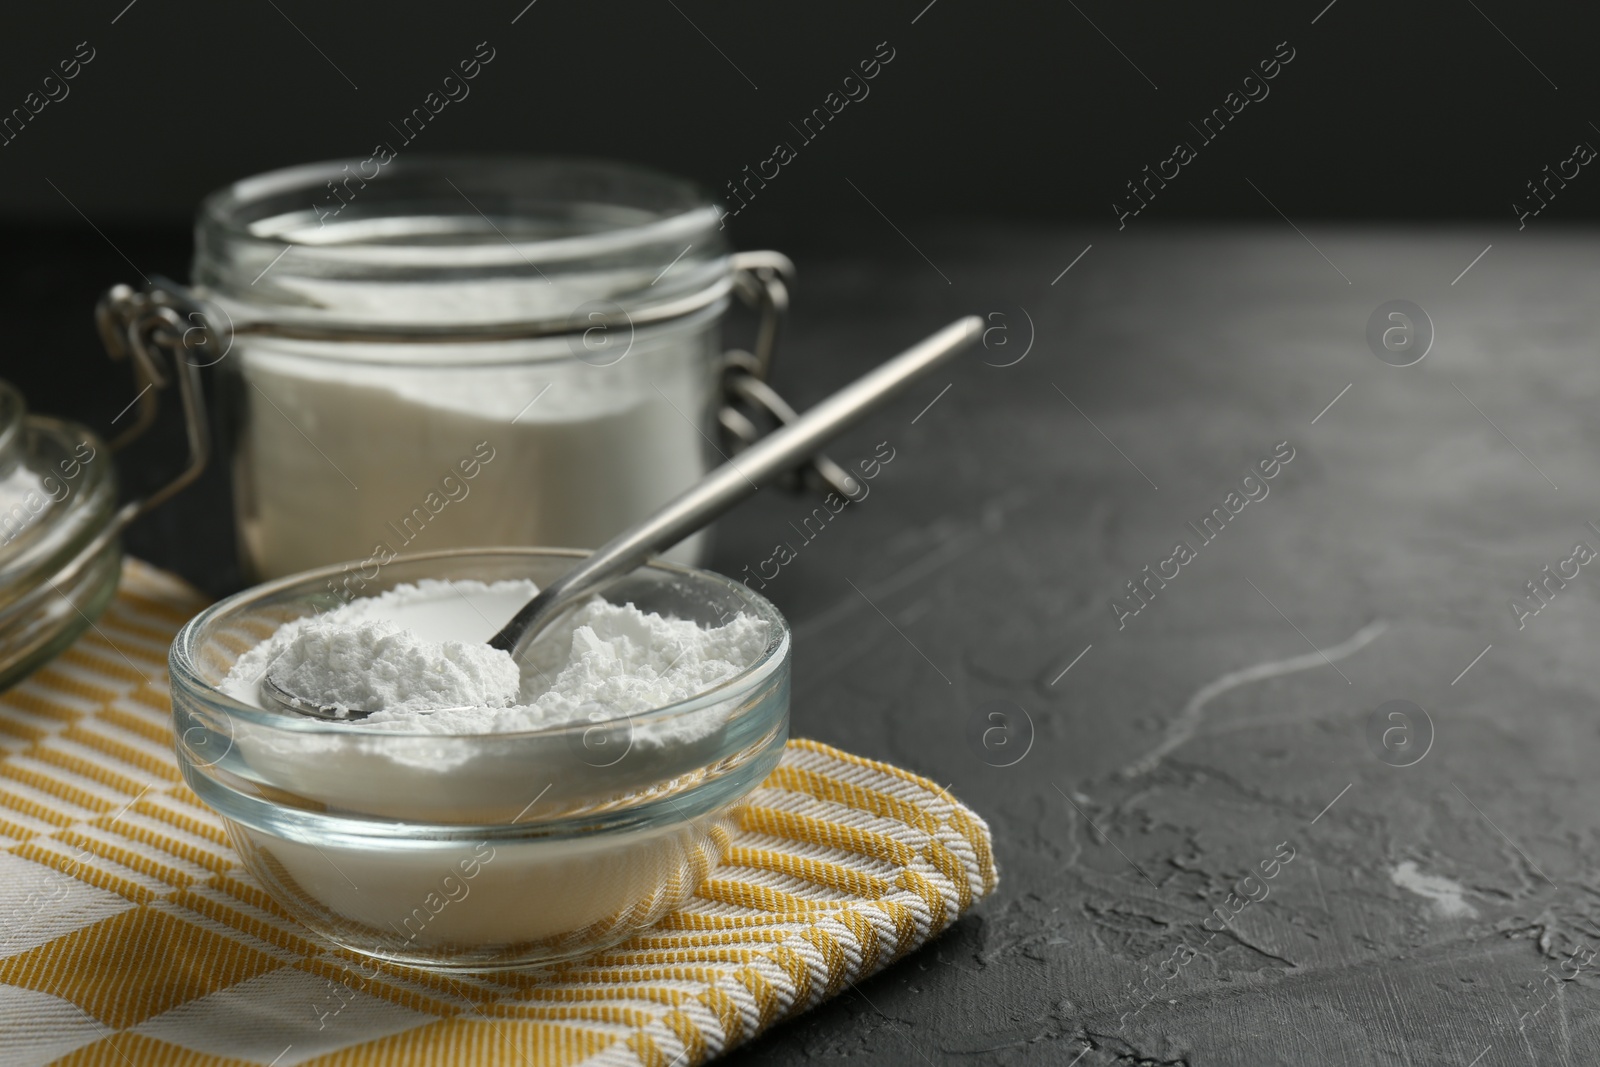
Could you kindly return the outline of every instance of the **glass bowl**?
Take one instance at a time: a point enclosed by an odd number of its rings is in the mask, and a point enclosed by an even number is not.
[[[787,739],[791,661],[789,628],[775,606],[740,583],[706,571],[656,560],[607,589],[606,599],[710,626],[747,612],[767,621],[769,640],[761,657],[738,675],[687,701],[629,716],[597,709],[586,722],[515,733],[447,735],[360,728],[256,708],[225,695],[217,687],[238,657],[288,620],[333,608],[351,599],[347,564],[310,571],[250,589],[207,608],[182,628],[171,647],[170,668],[177,754],[187,784],[220,815],[245,867],[290,914],[331,942],[369,956],[422,966],[494,971],[579,957],[647,929],[687,900],[724,856],[737,804],[774,769]],[[523,578],[545,586],[586,554],[578,550],[464,549],[402,557],[360,573],[360,597],[426,578],[491,582]]]

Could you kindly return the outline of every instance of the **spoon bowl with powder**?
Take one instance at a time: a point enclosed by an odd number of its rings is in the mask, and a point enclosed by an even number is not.
[[[805,461],[833,438],[900,394],[922,375],[951,359],[983,335],[983,319],[967,315],[910,347],[718,467],[650,517],[618,535],[530,599],[483,647],[453,643],[425,648],[407,646],[401,633],[329,632],[321,656],[279,657],[260,679],[260,698],[265,705],[294,714],[340,721],[360,720],[394,704],[424,709],[428,700],[445,699],[444,711],[454,704],[487,700],[490,706],[505,706],[515,697],[513,680],[538,635],[567,610],[706,525],[782,473]]]

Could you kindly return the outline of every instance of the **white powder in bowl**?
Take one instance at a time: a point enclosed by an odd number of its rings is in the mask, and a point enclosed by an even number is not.
[[[743,612],[712,628],[596,598],[556,622],[519,663],[483,644],[537,591],[533,583],[427,580],[283,625],[239,657],[219,689],[256,708],[262,673],[291,667],[315,694],[382,711],[332,727],[308,719],[271,727],[246,719],[230,722],[228,754],[233,775],[265,786],[315,819],[357,816],[371,832],[281,831],[275,823],[234,824],[253,872],[314,928],[389,956],[427,961],[467,951],[556,956],[616,940],[679,906],[721,856],[729,812],[706,808],[695,792],[701,775],[737,776],[780,748],[787,731],[787,636],[775,644],[769,619]],[[470,870],[471,905],[441,903],[441,878]],[[601,832],[574,820],[602,819],[638,803],[641,815]],[[662,716],[646,713],[705,694],[691,709]],[[394,837],[392,826],[437,827],[439,834]],[[547,818],[560,829],[551,835],[515,829]],[[507,831],[476,838],[479,826]],[[566,723],[580,728],[529,733]]]
[[[267,670],[287,690],[346,708],[373,710],[369,717],[351,721],[352,728],[455,735],[519,732],[564,724],[629,716],[687,700],[741,673],[767,649],[767,625],[755,616],[740,613],[720,627],[703,629],[696,623],[594,598],[541,635],[520,662],[483,642],[538,590],[531,581],[451,582],[434,580],[399,586],[378,597],[353,601],[329,612],[289,622],[239,658],[219,688],[240,701],[260,707],[259,682]],[[649,741],[687,740],[708,725],[691,719],[660,727]]]
[[[513,703],[520,689],[521,674],[510,654],[483,644],[456,642],[430,643],[391,622],[372,622],[350,625],[320,619],[317,624],[301,628],[268,668],[275,681],[290,693],[303,694],[341,710],[383,708],[388,715],[411,715],[431,709],[454,706],[503,707]]]
[[[334,344],[245,337],[220,368],[244,376],[236,387],[240,433],[236,462],[244,480],[236,504],[245,554],[260,577],[276,577],[337,562],[419,551],[499,545],[594,547],[647,516],[705,475],[708,451],[698,413],[712,410],[718,363],[714,329],[704,323],[639,330],[621,362],[600,368],[573,358],[565,339],[509,344],[399,345]],[[703,532],[664,553],[667,559],[692,563],[702,555]],[[478,285],[461,298],[460,322],[483,313],[484,291]],[[306,296],[313,306],[343,307],[348,294],[319,289]],[[504,362],[512,353],[526,353],[526,361]],[[389,291],[392,302],[409,296]]]

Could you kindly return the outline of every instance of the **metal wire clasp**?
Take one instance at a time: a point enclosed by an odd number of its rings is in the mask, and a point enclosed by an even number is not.
[[[160,394],[176,383],[184,413],[188,441],[189,463],[171,481],[145,498],[125,505],[114,524],[118,529],[162,503],[199,477],[210,458],[211,441],[199,371],[224,359],[238,333],[301,335],[273,322],[234,323],[221,308],[204,301],[179,284],[158,276],[141,291],[119,284],[108,290],[96,306],[96,320],[103,343],[111,359],[130,361],[138,393],[134,424],[109,443],[119,451],[141,437],[158,418]],[[756,313],[758,321],[752,352],[734,348],[725,354],[721,378],[722,400],[718,418],[729,446],[736,452],[760,439],[765,433],[796,418],[796,412],[767,384],[782,324],[787,315],[795,267],[788,257],[774,250],[732,254],[732,292]],[[843,468],[821,454],[787,480],[794,491],[819,484],[848,497],[857,491],[857,484]],[[548,328],[534,330],[511,326],[487,336],[467,335],[460,340],[487,340],[548,334]],[[310,335],[348,339],[343,333],[310,331]],[[404,339],[434,339],[429,335]]]
[[[729,445],[735,453],[754,443],[769,431],[794,420],[798,414],[768,383],[780,329],[789,309],[789,288],[795,277],[794,263],[786,256],[773,250],[735,253],[731,258],[734,294],[759,316],[753,352],[734,348],[725,353],[722,377],[723,405],[719,412],[719,422]],[[822,485],[849,498],[859,491],[856,482],[841,466],[820,453],[806,465],[796,470],[785,483],[792,492]]]
[[[138,389],[135,423],[109,443],[118,452],[145,433],[157,418],[160,394],[176,382],[183,408],[188,444],[188,462],[182,471],[155,492],[123,505],[111,524],[117,533],[138,517],[155,508],[197,479],[209,461],[211,441],[199,371],[223,358],[232,339],[214,329],[214,316],[181,286],[159,276],[142,291],[119,283],[107,291],[96,306],[96,321],[104,347],[112,360],[129,360]]]

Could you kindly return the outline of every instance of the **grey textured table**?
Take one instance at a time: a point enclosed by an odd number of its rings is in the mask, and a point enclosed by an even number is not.
[[[796,625],[794,731],[933,776],[990,820],[1002,880],[996,894],[938,942],[730,1058],[730,1063],[1349,1064],[1581,1064],[1599,1061],[1600,886],[1594,875],[1600,724],[1592,647],[1600,622],[1591,567],[1560,579],[1577,541],[1596,547],[1596,302],[1600,240],[1509,231],[1340,231],[1303,224],[1250,230],[1048,232],[978,228],[915,233],[926,261],[887,232],[869,253],[806,256],[777,382],[801,406],[962,311],[994,313],[989,346],[835,449],[836,459],[867,458],[881,440],[895,451],[864,499],[805,541],[811,501],[769,492],[720,524],[713,566],[729,574],[768,572],[780,542],[794,550],[765,588]],[[133,539],[147,556],[225,585],[216,479]],[[1438,335],[1423,361],[1405,368],[1380,363],[1365,340],[1369,315],[1394,298],[1423,306]],[[1537,616],[1510,606],[1553,572]],[[1392,699],[1425,708],[1402,720],[1372,715]],[[1148,576],[1148,603],[1134,616],[1126,582]],[[1243,479],[1283,443],[1271,481]],[[1196,530],[1219,507],[1212,539]]]
[[[1600,735],[1594,648],[1600,617],[1589,567],[1519,626],[1510,602],[1596,534],[1596,302],[1600,242],[1520,233],[1309,231],[1316,247],[1287,228],[1157,235],[948,233],[921,245],[952,285],[914,257],[888,270],[853,261],[808,266],[787,371],[814,395],[847,374],[845,355],[881,354],[957,309],[1004,312],[1011,347],[984,353],[993,364],[1019,356],[1030,316],[1037,339],[1024,360],[1006,368],[974,362],[922,389],[842,455],[887,439],[897,452],[867,498],[806,545],[793,532],[805,505],[769,496],[723,526],[714,565],[732,574],[789,540],[799,551],[767,589],[797,626],[795,731],[932,775],[990,820],[1002,881],[996,895],[938,943],[744,1053],[748,1061],[1270,1064],[1576,1064],[1600,1062],[1596,960],[1600,888],[1594,874]],[[1393,298],[1421,304],[1438,332],[1427,358],[1404,369],[1379,362],[1365,341],[1368,316]],[[1294,456],[1208,543],[1193,530],[1284,440]],[[1148,565],[1173,577],[1123,629],[1111,604]],[[1390,699],[1418,704],[1432,722],[1387,719],[1372,745],[1367,722]],[[1014,702],[1027,716],[980,744],[993,700]],[[1166,564],[1179,540],[1196,548],[1187,564]],[[1094,249],[1051,284],[1092,238]]]

